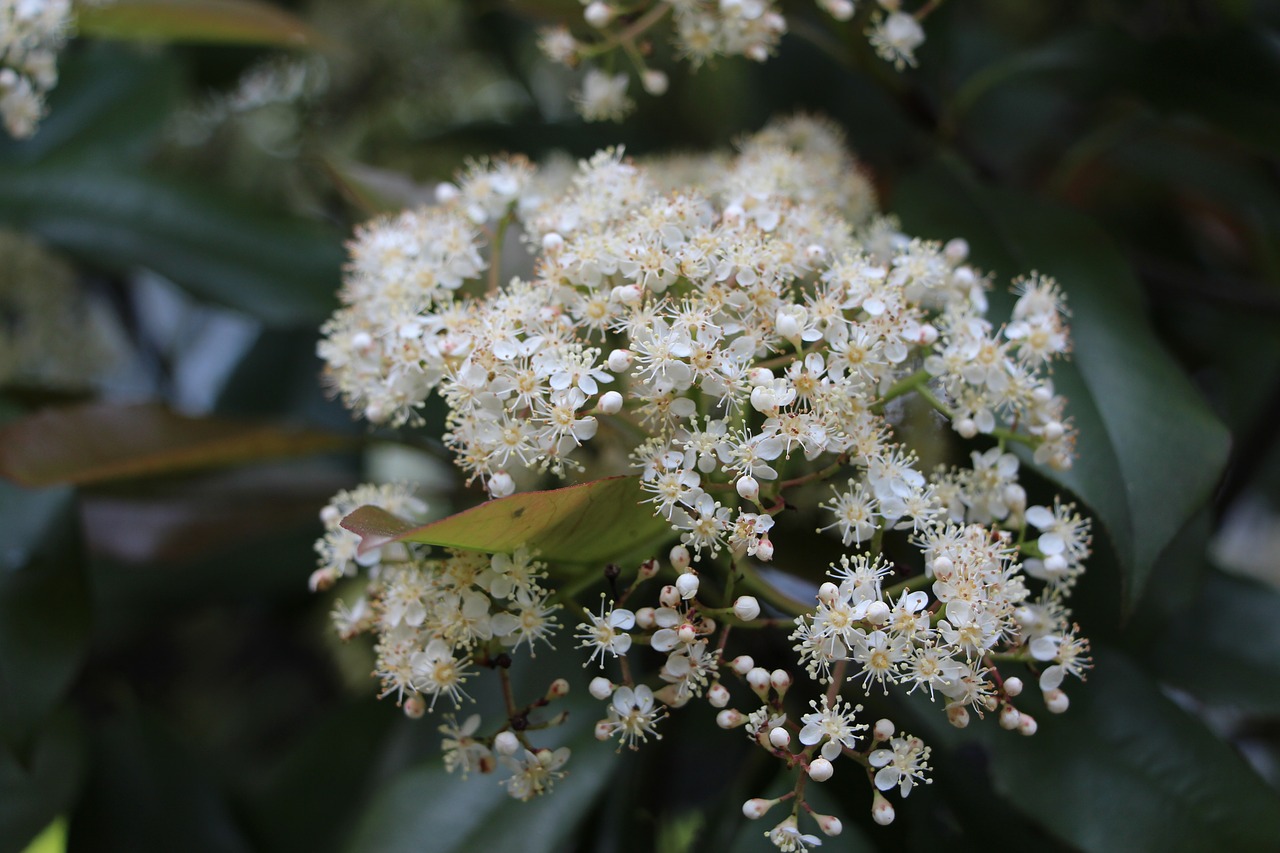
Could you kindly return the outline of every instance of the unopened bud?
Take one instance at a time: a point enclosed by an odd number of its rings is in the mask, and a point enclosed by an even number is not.
[[[877,790],[874,794],[872,810],[872,815],[873,819],[878,825],[885,826],[889,825],[894,821],[895,815],[895,811],[891,803]]]
[[[635,611],[636,626],[643,630],[649,630],[656,627],[656,612],[654,608],[650,607],[642,607]]]
[[[686,645],[692,644],[696,640],[697,636],[695,628],[687,622],[677,627],[677,639],[682,643]]]
[[[450,182],[442,182],[435,187],[434,194],[436,201],[441,204],[445,204],[457,198],[460,193],[458,188]]]
[[[494,751],[500,754],[509,756],[515,754],[521,745],[516,735],[510,731],[502,731],[495,736],[494,743]]]
[[[626,305],[638,305],[641,301],[643,297],[643,290],[638,284],[615,286],[611,292],[611,297]]]
[[[563,697],[569,694],[570,690],[570,684],[565,678],[557,678],[551,684],[546,695],[547,700],[552,700]]]
[[[741,726],[748,719],[736,709],[726,709],[719,712],[716,717],[716,722],[719,727],[726,730],[735,728]]]
[[[563,247],[565,241],[561,235],[555,232],[549,232],[542,237],[542,246],[545,252],[554,253]]]
[[[691,556],[686,546],[679,544],[672,548],[669,555],[669,559],[674,568],[680,573],[687,569],[691,564]]]
[[[1023,681],[1016,676],[1007,678],[1003,682],[1004,691],[1008,697],[1016,697],[1022,693],[1024,686]]]
[[[1069,706],[1069,699],[1066,693],[1060,689],[1053,689],[1044,693],[1044,698],[1047,709],[1050,713],[1057,714],[1065,713]]]
[[[624,349],[616,349],[611,351],[607,359],[607,364],[610,370],[615,373],[622,373],[628,371],[634,360],[634,356],[631,351]]]
[[[999,716],[999,725],[1006,730],[1015,730],[1019,725],[1020,717],[1020,713],[1013,705],[1005,705],[1001,710]]]
[[[675,585],[681,599],[688,600],[694,598],[697,594],[700,583],[699,576],[695,573],[690,572],[679,576]]]
[[[612,735],[613,729],[613,725],[608,719],[598,720],[594,727],[594,735],[597,740],[602,742],[609,740]]]
[[[947,580],[951,575],[954,569],[954,564],[950,559],[944,556],[940,556],[932,562],[930,567],[935,577],[939,580]]]
[[[817,599],[824,604],[830,605],[839,597],[839,587],[835,584],[829,581],[823,583],[819,588],[817,595]]]
[[[895,724],[890,720],[886,718],[882,718],[876,722],[873,732],[874,739],[878,741],[886,741],[890,739],[896,730]]]
[[[756,479],[749,474],[738,479],[736,483],[736,490],[740,497],[751,502],[757,502],[759,494],[759,485]]]
[[[608,699],[613,693],[615,686],[610,680],[604,677],[598,676],[591,680],[589,687],[589,693],[594,698],[602,701]]]
[[[343,516],[342,512],[335,506],[331,505],[327,505],[320,511],[320,519],[328,528],[337,525],[341,520]]]
[[[777,800],[773,800],[760,798],[752,798],[743,803],[742,810],[745,817],[749,819],[754,820],[761,818],[772,806],[776,804]]]
[[[953,265],[957,265],[964,262],[968,258],[970,249],[967,241],[962,238],[956,238],[947,242],[943,249],[943,253],[946,260]]]
[[[749,369],[747,376],[748,384],[753,388],[770,385],[774,379],[774,374],[770,369],[761,367]]]
[[[791,675],[787,671],[780,669],[776,669],[770,673],[770,683],[781,697],[791,685],[793,680]]]
[[[411,719],[419,719],[424,716],[426,709],[426,704],[423,698],[419,695],[415,694],[406,699],[403,706],[403,710],[406,716]]]
[[[890,614],[890,608],[882,601],[875,601],[870,603],[867,609],[865,618],[870,624],[878,626],[884,624],[888,621]]]
[[[754,620],[760,615],[761,610],[759,602],[754,596],[745,595],[737,598],[733,605],[733,611],[736,617],[741,620],[747,622]]]
[[[831,778],[834,772],[834,767],[830,761],[823,757],[819,757],[810,762],[808,769],[808,774],[811,779],[816,782],[824,782]]]
[[[332,568],[322,568],[315,571],[309,576],[308,586],[312,592],[318,592],[330,589],[336,581],[337,574]]]
[[[755,666],[753,658],[747,655],[741,655],[731,660],[730,665],[737,674],[743,676],[747,675]]]
[[[500,470],[491,475],[487,482],[487,487],[489,492],[492,497],[497,498],[506,497],[514,493],[515,489],[515,484],[513,479],[507,472]]]
[[[970,716],[966,708],[962,706],[953,706],[946,709],[948,721],[952,726],[962,729],[969,726]]]
[[[661,96],[667,92],[669,85],[669,81],[668,77],[664,72],[654,69],[646,69],[641,76],[642,86],[647,93],[654,96]]]
[[[1051,421],[1043,427],[1043,434],[1045,438],[1052,441],[1061,438],[1065,430],[1062,424],[1057,421]]]
[[[769,740],[772,745],[779,749],[783,749],[789,745],[791,738],[790,733],[784,728],[779,726],[770,730],[769,735]]]
[[[976,422],[971,418],[965,417],[954,422],[954,430],[965,439],[973,439],[978,433],[978,428]]]
[[[761,562],[767,562],[771,561],[774,554],[774,545],[766,534],[760,540],[757,545],[755,555]]]
[[[841,821],[833,815],[824,815],[815,813],[813,816],[822,832],[829,837],[839,836],[842,832],[843,826]]]
[[[584,11],[584,18],[589,25],[596,28],[604,28],[613,19],[615,12],[608,4],[598,0],[589,4]]]
[[[597,406],[598,410],[603,414],[609,415],[618,413],[622,410],[624,403],[624,398],[618,391],[606,391],[599,399]]]
[[[761,667],[755,667],[748,672],[746,676],[746,681],[751,688],[759,697],[763,699],[767,698],[771,687],[770,682],[769,672]]]
[[[1031,736],[1035,734],[1038,728],[1038,723],[1033,717],[1026,713],[1022,713],[1018,722],[1017,731],[1024,736]]]
[[[659,562],[655,557],[642,562],[638,571],[638,580],[648,580],[655,576],[659,570]]]
[[[730,699],[730,694],[727,688],[722,684],[717,682],[710,687],[707,692],[707,697],[708,701],[713,707],[720,708],[726,707]]]
[[[672,608],[676,607],[680,602],[682,597],[680,592],[676,586],[668,584],[664,586],[660,592],[659,597],[660,604],[665,607]]]

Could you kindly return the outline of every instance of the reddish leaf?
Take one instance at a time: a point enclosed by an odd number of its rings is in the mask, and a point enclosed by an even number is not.
[[[43,410],[0,429],[0,475],[27,487],[89,483],[218,467],[263,459],[307,455],[350,447],[354,441],[348,436],[284,426],[182,416],[155,405],[120,406],[105,404],[91,404]]]

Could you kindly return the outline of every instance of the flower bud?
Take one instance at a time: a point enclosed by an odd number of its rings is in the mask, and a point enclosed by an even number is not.
[[[746,681],[751,688],[762,700],[768,697],[771,685],[768,671],[760,667],[754,667],[746,674]]]
[[[799,341],[803,330],[802,323],[803,318],[794,311],[785,309],[776,312],[775,321],[775,330],[780,337],[793,342]]]
[[[747,675],[755,666],[753,658],[747,655],[741,655],[731,660],[730,665],[737,674],[743,676]]]
[[[760,540],[757,545],[755,555],[761,562],[767,562],[771,561],[774,554],[774,545],[766,534]]]
[[[769,735],[769,741],[775,748],[782,749],[789,745],[791,738],[790,733],[784,728],[780,726],[770,730]]]
[[[1011,513],[1015,515],[1020,515],[1025,512],[1027,496],[1024,488],[1018,484],[1011,484],[1004,490],[1004,499]]]
[[[1003,683],[1004,690],[1007,696],[1012,697],[1016,697],[1022,693],[1024,686],[1023,681],[1017,676],[1006,678]]]
[[[638,305],[641,301],[643,297],[643,288],[635,284],[614,287],[611,292],[611,297],[626,305]]]
[[[970,716],[966,708],[962,706],[951,706],[946,709],[948,721],[952,726],[962,729],[968,726],[970,721]]]
[[[598,410],[603,414],[610,415],[618,413],[622,410],[624,402],[624,398],[619,392],[611,390],[603,394],[599,399],[597,406]]]
[[[944,556],[940,556],[931,563],[930,567],[935,578],[945,581],[950,577],[954,569],[954,564],[950,559]]]
[[[718,708],[722,708],[726,707],[730,699],[730,694],[727,688],[722,684],[718,682],[709,687],[706,695],[709,703],[714,707]]]
[[[748,474],[736,480],[736,490],[740,497],[751,502],[757,502],[759,494],[759,485],[756,479]]]
[[[434,196],[437,202],[441,204],[445,204],[457,198],[460,193],[459,189],[453,184],[448,182],[442,182],[435,187]]]
[[[672,708],[680,708],[687,704],[692,696],[692,692],[677,684],[668,684],[654,692],[654,698],[659,702]]]
[[[829,837],[834,837],[841,834],[843,827],[842,823],[838,818],[833,815],[825,815],[814,813],[813,816],[822,832]]]
[[[785,694],[786,690],[790,687],[793,681],[792,677],[787,671],[780,669],[776,669],[770,673],[770,682],[773,687],[778,693],[780,697]]]
[[[817,599],[824,604],[830,605],[839,597],[839,586],[829,581],[823,583],[819,588],[817,595]]]
[[[762,816],[778,802],[774,800],[759,798],[754,798],[746,801],[742,807],[742,811],[745,817],[752,820],[758,819]]]
[[[590,25],[598,29],[607,26],[614,17],[615,11],[606,3],[596,0],[596,2],[591,2],[584,11],[584,19]]]
[[[515,754],[521,745],[516,735],[510,731],[502,731],[495,736],[494,743],[494,751],[500,754],[509,756]]]
[[[503,470],[499,470],[489,477],[487,483],[487,487],[489,492],[492,497],[497,498],[505,497],[514,493],[515,489],[515,483],[511,476]]]
[[[886,718],[882,718],[876,722],[873,731],[873,736],[876,741],[887,741],[892,737],[896,729],[895,724],[890,720]]]
[[[598,676],[591,680],[589,684],[589,693],[594,698],[602,701],[608,699],[613,693],[615,686],[610,680],[604,677]]]
[[[975,437],[978,433],[978,428],[976,422],[971,418],[965,417],[954,422],[953,428],[962,438],[971,439]]]
[[[650,607],[645,607],[635,610],[636,627],[645,630],[653,629],[656,625],[656,612],[654,608]]]
[[[419,719],[424,716],[426,709],[426,704],[424,699],[420,695],[416,694],[406,699],[403,706],[403,710],[406,716],[411,719]]]
[[[872,810],[872,815],[873,819],[878,825],[885,826],[889,825],[894,821],[895,815],[895,811],[891,803],[877,790],[874,794]]]
[[[748,383],[752,388],[763,387],[771,384],[775,378],[773,373],[770,369],[761,367],[749,369],[747,376]]]
[[[1013,730],[1018,728],[1020,720],[1020,713],[1013,705],[1005,705],[1001,710],[999,716],[999,725],[1006,730]]]
[[[647,93],[654,96],[661,96],[667,92],[669,84],[668,76],[664,72],[654,69],[646,69],[641,76],[642,86]]]
[[[1038,728],[1038,723],[1033,717],[1026,713],[1022,713],[1018,722],[1017,731],[1024,736],[1031,736],[1035,734]]]
[[[676,632],[678,640],[682,643],[686,645],[692,644],[696,640],[697,636],[696,631],[692,625],[687,622],[679,626]]]
[[[322,568],[315,571],[310,575],[308,583],[309,589],[313,592],[318,592],[330,589],[336,581],[337,575],[335,571],[331,568]]]
[[[1057,714],[1061,714],[1068,710],[1069,704],[1069,699],[1066,693],[1060,689],[1054,689],[1043,693],[1047,709],[1050,713]]]
[[[890,613],[890,608],[882,601],[874,601],[869,604],[866,612],[865,619],[871,624],[877,626],[883,625],[888,621]]]
[[[938,340],[938,329],[930,323],[921,324],[919,336],[917,339],[918,343],[925,346],[931,346]]]
[[[716,722],[719,727],[726,730],[735,728],[740,726],[746,722],[748,718],[735,709],[726,709],[719,712],[716,717]]]
[[[745,595],[737,598],[733,605],[733,611],[736,617],[741,620],[747,622],[754,620],[760,615],[761,609],[758,601],[754,596]]]
[[[693,599],[697,594],[700,583],[699,577],[696,573],[690,572],[678,577],[675,585],[681,598],[685,600]]]
[[[962,238],[954,238],[945,244],[943,250],[944,257],[950,264],[955,265],[962,263],[968,258],[970,249],[967,241]]]
[[[682,544],[678,544],[671,549],[669,556],[669,560],[677,572],[682,572],[689,568],[691,564],[691,557],[687,547]]]
[[[681,601],[681,594],[676,586],[668,584],[664,586],[660,592],[659,597],[660,604],[665,607],[672,608],[676,607]]]
[[[594,737],[599,741],[608,741],[612,735],[613,727],[608,719],[603,719],[596,723],[594,729]]]
[[[810,762],[808,768],[808,774],[811,779],[816,782],[824,782],[831,778],[834,771],[834,767],[830,761],[822,757],[818,757]]]
[[[624,349],[616,349],[611,351],[607,359],[607,364],[610,370],[615,373],[624,373],[629,369],[634,360],[634,356],[631,351]]]
[[[343,516],[341,511],[335,506],[331,505],[327,505],[320,511],[320,521],[327,527],[332,527],[337,525],[341,520]]]
[[[548,690],[546,696],[547,700],[552,700],[563,697],[569,694],[570,690],[570,684],[565,678],[558,678],[553,681]]]
[[[565,242],[562,236],[555,232],[549,232],[542,237],[542,246],[545,252],[553,253],[562,248]]]
[[[1065,431],[1064,425],[1057,421],[1051,421],[1043,427],[1043,434],[1046,439],[1052,441],[1061,438]]]

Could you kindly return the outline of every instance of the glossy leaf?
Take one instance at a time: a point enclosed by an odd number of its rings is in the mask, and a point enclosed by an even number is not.
[[[85,767],[82,738],[77,720],[70,713],[61,713],[39,732],[26,748],[15,752],[0,743],[0,853],[20,853],[59,815],[69,809],[81,783]]]
[[[81,34],[94,37],[166,42],[181,41],[208,42],[224,42],[282,47],[316,46],[324,39],[302,21],[284,9],[272,4],[255,0],[117,0],[106,4],[85,6],[78,15],[78,28]]]
[[[199,296],[243,311],[274,326],[317,325],[333,310],[343,254],[337,234],[315,223],[268,211],[228,194],[194,187],[140,170],[105,168],[93,162],[56,160],[29,168],[0,168],[0,224],[30,231],[56,249],[71,253],[94,265],[120,271],[148,268]]]
[[[204,469],[278,457],[295,456],[331,451],[351,446],[353,440],[346,436],[275,425],[183,416],[156,405],[115,406],[106,403],[46,409],[0,429],[0,475],[27,486],[98,483],[118,479]]]
[[[1068,688],[1073,702],[1067,714],[1056,716],[1022,703],[1038,719],[1039,731],[1030,739],[1003,731],[991,721],[959,732],[940,722],[933,738],[959,742],[978,737],[990,753],[990,771],[996,791],[1040,822],[1055,835],[1085,853],[1127,853],[1138,850],[1196,853],[1209,850],[1269,850],[1280,835],[1280,796],[1261,779],[1234,750],[1164,696],[1154,682],[1120,654],[1100,648],[1086,684]]]
[[[1163,679],[1211,705],[1269,717],[1280,716],[1280,598],[1280,593],[1272,586],[1211,571],[1188,611],[1171,618],[1167,632],[1152,648],[1157,673]]]
[[[487,552],[512,552],[523,546],[535,550],[543,560],[574,563],[604,562],[616,559],[633,549],[662,536],[669,526],[660,518],[654,516],[649,505],[639,503],[643,496],[636,477],[615,477],[560,489],[523,493],[491,501],[438,521],[416,527],[374,506],[361,507],[344,519],[341,525],[362,536],[361,551],[367,551],[394,542],[406,541]]]
[[[523,853],[550,853],[568,848],[567,842],[600,794],[617,757],[611,746],[596,742],[591,733],[589,712],[585,707],[579,717],[579,734],[568,743],[572,751],[565,778],[557,782],[551,794],[523,803],[513,801],[493,775],[472,775],[466,782],[447,772],[438,756],[419,768],[401,774],[377,795],[346,849],[354,851],[378,850],[382,853],[416,853],[429,848],[434,853],[511,850]]]
[[[1055,384],[1068,398],[1068,411],[1079,432],[1076,467],[1067,472],[1045,472],[1083,498],[1109,531],[1125,574],[1125,592],[1130,605],[1137,600],[1162,549],[1210,496],[1226,462],[1230,436],[1171,357],[1165,352],[1145,321],[1141,292],[1122,255],[1085,216],[1022,195],[980,187],[954,165],[937,162],[908,178],[899,188],[894,203],[910,232],[941,239],[962,235],[971,241],[974,261],[1006,284],[1015,276],[1037,271],[1056,277],[1067,291],[1074,347],[1070,362],[1055,367]]]

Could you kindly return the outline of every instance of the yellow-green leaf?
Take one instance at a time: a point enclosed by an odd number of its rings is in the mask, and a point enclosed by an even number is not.
[[[546,561],[577,563],[604,562],[616,559],[643,544],[660,538],[669,528],[665,521],[653,515],[650,506],[640,503],[643,497],[637,477],[614,477],[559,489],[524,493],[488,502],[441,520],[417,527],[374,506],[361,507],[343,519],[342,526],[362,536],[361,551],[368,551],[393,542],[412,542],[487,552],[511,552],[523,546],[534,550]]]
[[[323,43],[325,39],[292,14],[271,4],[254,0],[122,0],[83,9],[78,17],[78,29],[82,34],[95,37],[165,42],[177,41],[222,42],[290,47],[314,47]]]

